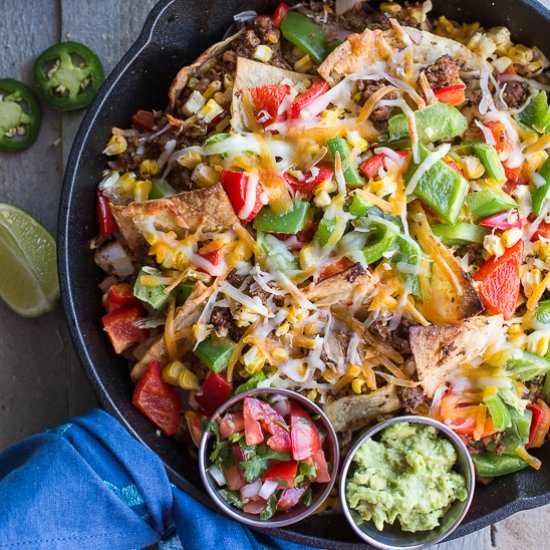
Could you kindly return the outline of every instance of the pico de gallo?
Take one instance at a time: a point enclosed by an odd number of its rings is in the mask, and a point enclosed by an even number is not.
[[[285,398],[272,401],[256,397],[246,397],[221,416],[211,420],[207,427],[213,435],[214,442],[210,450],[208,472],[219,488],[221,494],[228,504],[246,513],[254,515],[265,521],[271,519],[275,514],[289,512],[297,506],[310,507],[315,499],[315,488],[331,482],[331,466],[327,461],[324,447],[325,435],[317,418],[313,417],[297,402]]]

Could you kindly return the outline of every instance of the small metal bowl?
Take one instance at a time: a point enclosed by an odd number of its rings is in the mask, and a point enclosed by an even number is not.
[[[212,415],[213,419],[223,415],[230,408],[247,397],[260,396],[270,394],[284,397],[297,402],[308,412],[313,415],[319,415],[319,421],[327,434],[324,448],[327,455],[327,461],[331,466],[330,472],[331,478],[330,483],[314,485],[312,504],[307,507],[300,503],[291,510],[287,512],[276,513],[271,519],[264,521],[260,520],[259,516],[242,512],[229,504],[220,493],[220,488],[207,472],[209,457],[209,443],[212,433],[206,430],[201,440],[199,451],[199,466],[201,477],[209,495],[220,509],[234,519],[253,527],[260,528],[271,528],[284,527],[299,522],[312,514],[319,508],[329,495],[335,483],[338,471],[340,451],[336,434],[330,421],[323,411],[309,399],[293,391],[273,388],[256,389],[241,393],[225,403]]]
[[[353,446],[347,455],[340,474],[340,500],[347,519],[357,534],[365,541],[374,547],[386,550],[417,550],[440,542],[452,533],[459,525],[465,516],[472,502],[475,486],[475,473],[473,461],[466,447],[460,438],[449,428],[442,423],[428,417],[410,416],[396,417],[378,424],[365,432]],[[367,439],[371,438],[393,424],[403,422],[425,424],[434,427],[452,443],[457,453],[457,470],[464,476],[468,495],[464,502],[455,501],[442,519],[440,526],[429,531],[421,531],[414,533],[403,532],[397,522],[392,525],[386,525],[382,531],[378,531],[372,521],[362,521],[358,524],[359,516],[355,511],[350,509],[346,496],[346,484],[353,457],[357,451]]]

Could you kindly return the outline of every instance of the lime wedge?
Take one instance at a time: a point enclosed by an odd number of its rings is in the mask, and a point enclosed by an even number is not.
[[[14,311],[23,316],[34,317],[53,309],[59,294],[56,260],[56,246],[53,238],[46,229],[25,212],[9,204],[0,203],[0,296]]]

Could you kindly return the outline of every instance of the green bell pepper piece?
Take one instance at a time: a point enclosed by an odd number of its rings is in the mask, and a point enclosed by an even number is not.
[[[506,177],[504,169],[496,151],[494,147],[486,143],[472,143],[471,148],[481,161],[488,175],[499,183],[502,183],[506,181]]]
[[[280,26],[281,31],[284,38],[307,53],[315,63],[320,64],[327,56],[331,50],[326,34],[322,27],[306,16],[295,11],[289,11]]]
[[[541,90],[534,96],[523,110],[515,116],[520,123],[533,129],[540,133],[546,133],[550,124],[550,109],[546,92]]]
[[[483,452],[483,453],[472,455],[475,466],[476,472],[479,477],[496,477],[506,475],[525,469],[528,465],[525,461],[518,456],[503,454],[505,455],[497,455],[496,453],[488,452]]]
[[[320,222],[314,235],[314,241],[318,242],[323,248],[327,243],[334,230],[336,227],[337,223],[335,219],[322,218]]]
[[[463,222],[459,222],[454,225],[442,224],[434,224],[432,227],[432,231],[446,246],[459,246],[474,243],[482,244],[483,242],[484,236],[490,233],[487,228],[473,224]]]
[[[176,194],[176,192],[172,186],[164,179],[160,178],[152,178],[152,184],[151,191],[149,197],[151,199],[159,199],[170,196]]]
[[[211,145],[213,145],[222,141],[230,137],[230,133],[224,132],[222,133],[216,134],[209,137],[204,141],[203,146],[203,147],[207,147]]]
[[[432,143],[441,140],[447,140],[463,134],[466,130],[468,126],[467,120],[461,112],[455,107],[446,103],[436,102],[414,113],[416,124],[416,128],[419,140],[423,143]],[[409,136],[409,131],[407,118],[405,114],[401,113],[391,117],[388,122],[388,127],[390,140],[397,140]]]
[[[156,310],[162,309],[166,305],[169,295],[164,292],[166,285],[160,285],[152,287],[143,285],[141,282],[141,276],[162,276],[162,272],[150,267],[144,267],[139,273],[134,284],[133,292],[136,297]]]
[[[274,270],[280,270],[285,273],[298,270],[300,267],[296,258],[292,252],[287,247],[284,243],[271,234],[258,231],[256,237],[257,243],[266,254],[266,263],[268,268]]]
[[[413,267],[419,265],[420,259],[418,252],[408,240],[399,235],[396,237],[396,246],[397,250],[396,254],[392,257],[392,261],[396,264],[402,262],[408,264]],[[406,286],[409,293],[419,297],[421,297],[421,289],[418,275],[411,273],[401,273],[401,275],[405,281]]]
[[[537,307],[535,311],[535,319],[538,323],[545,324],[550,324],[550,300],[545,300],[538,302]]]
[[[535,188],[532,192],[531,196],[532,200],[533,211],[537,217],[540,213],[543,205],[545,201],[548,197],[550,190],[550,157],[544,163],[539,172],[539,174],[546,182],[540,186]]]
[[[367,211],[373,206],[369,203],[358,194],[354,194],[351,202],[349,208],[349,213],[355,217],[359,217],[364,216],[367,212]]]
[[[548,403],[550,403],[550,376],[548,373],[545,377],[545,378],[542,390],[542,396],[544,400]]]
[[[173,291],[176,301],[176,305],[179,306],[183,305],[191,293],[195,285],[195,282],[181,282]]]
[[[259,372],[251,377],[245,382],[241,384],[235,389],[234,393],[235,395],[257,388],[258,384],[266,379],[266,375],[262,372]]]
[[[504,432],[499,441],[488,444],[488,449],[494,452],[498,446],[503,446],[505,454],[516,456],[516,449],[526,445],[529,439],[530,430],[532,418],[532,412],[526,409],[522,415],[514,409],[510,408],[509,411],[511,419],[511,425]]]
[[[194,353],[210,370],[216,373],[220,373],[226,368],[236,343],[226,337],[222,338],[211,335],[201,342],[198,345]]]
[[[495,214],[517,207],[516,202],[511,199],[507,199],[489,188],[486,188],[476,192],[469,193],[466,199],[466,203],[472,214],[479,219],[484,219]]]
[[[439,215],[442,219],[451,224],[456,223],[458,217],[469,189],[469,184],[458,172],[442,161],[438,161],[421,177],[413,193]],[[408,182],[420,165],[411,162],[404,179]],[[426,147],[420,146],[421,162],[429,155],[429,151]]]
[[[499,396],[497,392],[495,394],[489,397],[485,397],[483,400],[487,407],[494,426],[497,431],[502,431],[508,428],[512,424],[511,414],[508,408],[504,402]]]
[[[300,201],[294,201],[292,210],[282,215],[277,214],[267,206],[262,208],[258,214],[254,219],[253,224],[254,230],[272,233],[295,234],[302,230],[305,226],[310,205],[308,202]]]
[[[367,241],[363,253],[365,257],[366,264],[369,265],[381,259],[384,253],[391,249],[397,238],[399,230],[397,226],[391,227],[390,224],[386,224],[370,219],[367,216],[360,225],[371,230],[367,234]]]
[[[343,169],[345,166],[344,173],[344,177],[347,184],[351,187],[363,187],[365,182],[359,173],[358,168],[355,164],[347,162],[351,153],[351,149],[348,143],[344,138],[336,137],[328,140],[327,143],[328,148],[334,160],[337,151],[339,154]]]
[[[528,381],[539,376],[547,374],[550,370],[550,360],[540,356],[518,348],[514,353],[512,357],[508,359],[506,365],[507,371],[516,376],[522,381]]]

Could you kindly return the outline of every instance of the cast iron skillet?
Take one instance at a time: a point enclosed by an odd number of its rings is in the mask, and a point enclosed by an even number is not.
[[[150,14],[138,39],[110,75],[85,117],[76,136],[67,165],[59,214],[58,252],[61,294],[73,341],[80,358],[103,406],[129,429],[131,433],[161,457],[174,483],[205,504],[212,506],[202,486],[196,462],[190,458],[186,449],[171,439],[155,436],[156,428],[131,405],[132,385],[125,360],[115,355],[99,324],[102,311],[97,286],[101,276],[87,245],[97,231],[95,202],[97,185],[106,161],[101,152],[113,126],[128,127],[130,115],[140,108],[163,109],[167,103],[167,90],[172,78],[180,67],[189,63],[212,43],[220,39],[231,23],[233,14],[249,9],[271,14],[279,0],[161,0]],[[521,510],[537,507],[550,501],[550,445],[540,453],[544,465],[538,473],[528,471],[498,479],[486,487],[479,487],[473,504],[462,526],[455,532],[454,537],[466,535]],[[434,0],[435,13],[463,21],[479,21],[486,27],[504,25],[510,28],[516,40],[531,45],[538,45],[550,57],[547,39],[550,28],[550,12],[533,0]],[[299,543],[326,548],[350,549],[362,547],[342,515],[311,517],[297,526],[271,531],[276,536]]]

